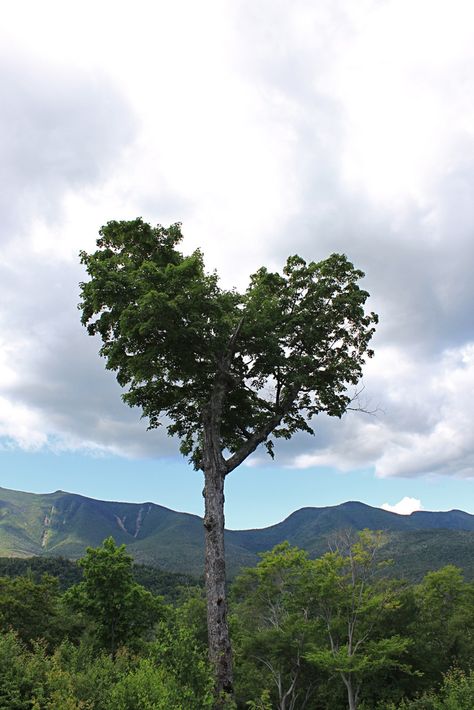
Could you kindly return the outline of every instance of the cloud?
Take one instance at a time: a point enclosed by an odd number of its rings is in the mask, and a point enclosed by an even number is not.
[[[420,500],[413,498],[405,496],[399,502],[394,505],[391,505],[387,503],[382,504],[381,509],[396,513],[402,515],[409,515],[413,512],[424,509]]]
[[[374,409],[373,414],[350,412],[340,421],[322,417],[316,420],[316,437],[297,437],[284,448],[277,444],[277,452],[284,465],[297,468],[329,467],[345,471],[373,468],[377,477],[414,477],[422,475],[441,475],[474,478],[474,456],[471,427],[474,414],[474,407],[471,395],[474,385],[474,342],[459,348],[445,350],[440,356],[421,360],[395,346],[380,349],[379,357],[370,362],[365,379],[371,400],[362,403],[366,409]]]
[[[6,308],[0,320],[2,327],[0,370],[0,434],[8,443],[26,449],[48,447],[57,450],[77,450],[100,451],[128,456],[152,456],[158,450],[163,456],[176,454],[177,444],[168,439],[164,431],[147,432],[138,410],[131,410],[121,402],[121,391],[112,373],[104,372],[104,363],[98,358],[98,341],[87,336],[80,323],[76,305],[79,299],[78,284],[83,274],[77,263],[62,263],[61,268],[44,253],[26,259],[12,271],[0,268]]]
[[[35,222],[58,223],[64,217],[63,202],[69,191],[77,192],[100,184],[125,144],[132,139],[134,128],[133,113],[123,100],[117,87],[105,76],[77,71],[29,57],[12,50],[7,57],[5,49],[0,57],[0,79],[3,89],[3,107],[0,118],[0,180],[1,184],[0,209],[1,216],[0,239],[4,246],[13,241],[24,238]]]
[[[148,447],[138,413],[116,405],[121,400],[112,378],[106,378],[95,357],[89,356],[91,345],[81,328],[77,311],[78,283],[84,276],[77,262],[77,229],[82,226],[81,214],[73,229],[69,223],[71,200],[87,202],[92,190],[100,190],[127,144],[133,139],[135,122],[132,111],[113,83],[103,76],[33,61],[31,57],[14,52],[0,66],[4,102],[0,122],[0,177],[2,188],[0,199],[0,279],[2,295],[0,354],[0,438],[4,445],[32,450],[44,447],[112,451],[132,455]]]
[[[270,96],[282,95],[293,108],[292,123],[295,137],[290,167],[300,201],[298,212],[290,214],[275,237],[272,263],[281,263],[290,250],[317,260],[334,251],[343,251],[368,274],[364,285],[372,295],[369,304],[381,317],[374,342],[376,357],[366,368],[364,396],[367,410],[375,410],[375,417],[349,413],[342,422],[318,418],[315,438],[301,436],[277,447],[278,460],[291,467],[332,466],[341,470],[373,467],[379,477],[433,474],[473,477],[474,473],[474,445],[468,429],[474,413],[467,393],[471,390],[472,367],[474,282],[470,276],[474,255],[474,211],[472,200],[474,130],[465,117],[474,115],[474,103],[459,76],[471,84],[472,44],[463,24],[473,11],[463,2],[455,19],[446,4],[440,3],[427,35],[423,30],[426,5],[420,2],[406,24],[407,3],[370,3],[355,17],[343,2],[332,15],[318,14],[319,22],[333,24],[337,11],[343,18],[334,46],[344,50],[319,63],[317,42],[311,46],[316,21],[305,3],[300,3],[292,18],[306,16],[308,29],[295,44],[291,33],[295,26],[281,8],[271,16],[278,27],[267,33],[258,22],[254,31],[262,38],[246,56],[247,64],[257,63],[260,81]],[[291,71],[281,71],[278,62],[301,69],[297,80],[291,81]],[[408,48],[401,58],[397,49],[402,42]],[[434,48],[443,44],[443,62]],[[282,35],[286,38],[280,53],[277,46]],[[419,37],[424,37],[424,52],[420,51]],[[254,464],[265,459],[257,454]]]
[[[474,477],[474,455],[471,423],[474,416],[474,406],[471,395],[474,385],[474,342],[459,348],[446,350],[441,358],[426,366],[422,377],[415,378],[420,366],[416,361],[411,364],[411,375],[400,382],[397,387],[387,385],[391,411],[390,418],[386,425],[389,430],[376,462],[376,474],[381,477],[396,476],[410,477],[426,473]]]
[[[92,249],[97,228],[109,219],[142,216],[149,221],[184,221],[185,251],[202,246],[209,269],[217,268],[225,285],[245,286],[248,275],[262,264],[279,269],[291,252],[316,261],[335,251],[345,252],[367,274],[364,285],[372,295],[369,304],[381,317],[374,342],[376,357],[366,367],[363,405],[375,415],[351,413],[338,422],[322,416],[315,421],[317,437],[297,436],[289,442],[276,442],[277,462],[292,467],[372,468],[379,477],[435,474],[474,477],[474,445],[469,429],[474,413],[469,395],[474,383],[472,305],[474,299],[473,260],[474,103],[470,4],[459,1],[453,5],[383,1],[312,3],[242,2],[229,9],[215,2],[203,9],[184,2],[168,14],[160,7],[132,17],[120,5],[115,12],[117,32],[109,33],[107,12],[86,4],[76,18],[82,33],[77,34],[58,3],[64,30],[60,37],[49,36],[43,10],[35,10],[38,26],[21,51],[10,47],[0,72],[5,89],[1,128],[0,277],[2,285],[0,434],[23,446],[87,447],[131,455],[171,455],[177,448],[161,431],[146,433],[138,413],[120,403],[120,390],[97,356],[98,345],[86,336],[77,320],[78,283],[84,276],[75,259],[78,248]],[[121,37],[131,22],[126,53]],[[266,459],[258,453],[252,463]]]

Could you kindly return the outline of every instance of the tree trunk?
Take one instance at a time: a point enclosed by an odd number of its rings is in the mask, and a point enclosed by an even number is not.
[[[357,710],[357,702],[356,693],[350,677],[347,681],[344,681],[347,689],[348,699],[349,710]]]
[[[224,707],[225,695],[233,695],[232,656],[227,617],[226,581],[224,541],[224,486],[225,472],[221,463],[212,455],[207,457],[204,468],[205,486],[204,490],[205,504],[204,526],[205,530],[205,576],[207,599],[207,612],[209,656],[215,670],[216,688],[216,710]]]

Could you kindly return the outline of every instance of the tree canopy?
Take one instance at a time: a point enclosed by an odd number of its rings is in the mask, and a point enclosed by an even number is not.
[[[69,589],[66,594],[67,601],[75,609],[87,614],[96,624],[98,637],[105,648],[114,656],[119,646],[139,637],[154,622],[159,621],[162,610],[162,599],[155,596],[133,580],[132,557],[125,552],[125,545],[117,546],[112,537],[108,537],[99,548],[87,548],[85,556],[78,562],[84,570],[83,580]]]
[[[289,257],[281,274],[262,268],[252,275],[245,293],[220,288],[216,273],[206,274],[201,251],[185,256],[177,248],[182,238],[180,224],[152,227],[139,218],[132,221],[112,221],[100,230],[97,252],[80,255],[92,280],[82,284],[82,321],[91,335],[99,334],[103,342],[101,353],[107,360],[107,368],[116,371],[119,383],[128,389],[122,397],[131,406],[140,406],[151,428],[159,426],[166,414],[169,434],[180,437],[182,453],[190,457],[197,469],[202,467],[202,419],[219,375],[224,383],[225,399],[222,403],[219,430],[221,450],[229,452],[227,472],[240,464],[264,440],[271,454],[273,445],[268,436],[288,438],[298,430],[312,432],[308,419],[323,411],[340,418],[351,401],[346,387],[359,382],[365,357],[373,353],[367,348],[378,317],[363,310],[368,293],[357,286],[363,275],[344,255],[334,254],[324,261],[307,263],[297,255]]]

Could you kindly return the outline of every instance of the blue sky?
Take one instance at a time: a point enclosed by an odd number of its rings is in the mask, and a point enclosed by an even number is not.
[[[423,502],[426,510],[445,510],[457,508],[474,512],[469,505],[471,493],[468,482],[448,477],[403,479],[397,477],[387,480],[374,477],[373,470],[362,470],[345,473],[325,468],[288,470],[274,462],[260,467],[243,466],[231,474],[226,482],[226,524],[228,528],[241,529],[271,525],[282,520],[293,511],[305,506],[328,506],[351,500],[360,500],[377,508],[387,502],[393,504],[406,496]],[[36,493],[49,492],[61,489],[99,499],[138,502],[152,501],[173,509],[202,515],[202,474],[178,459],[157,459],[133,460],[120,457],[96,457],[75,454],[28,453],[14,451],[2,453],[2,486]]]
[[[376,416],[350,413],[341,422],[320,418],[315,437],[300,436],[278,445],[274,464],[258,452],[227,481],[227,523],[233,528],[273,524],[303,505],[332,505],[352,498],[377,506],[387,503],[400,511],[460,508],[474,513],[474,342],[472,265],[474,261],[474,10],[469,0],[361,0],[273,2],[164,0],[159,3],[85,0],[75,7],[57,0],[27,1],[5,7],[0,30],[0,76],[3,100],[0,129],[0,486],[40,492],[62,489],[104,499],[149,500],[180,510],[202,512],[201,476],[189,469],[164,431],[148,432],[138,413],[122,405],[119,387],[98,356],[98,345],[79,324],[79,283],[85,276],[78,260],[79,249],[94,250],[98,229],[109,220],[141,217],[152,223],[183,222],[183,252],[201,247],[209,270],[217,269],[224,287],[245,288],[249,275],[262,265],[279,270],[291,253],[316,261],[338,250],[365,272],[370,308],[379,313],[374,359],[365,366],[362,404]]]

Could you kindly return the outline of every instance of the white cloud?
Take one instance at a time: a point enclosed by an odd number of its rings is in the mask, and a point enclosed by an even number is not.
[[[396,513],[402,515],[409,515],[415,511],[422,510],[423,508],[420,500],[406,496],[397,503],[393,505],[386,503],[382,504],[381,508],[388,511]]]
[[[366,285],[381,319],[375,341],[376,357],[366,368],[367,409],[378,409],[375,417],[352,413],[340,421],[316,420],[316,438],[301,436],[277,445],[278,461],[290,467],[333,466],[343,470],[373,467],[379,477],[431,474],[474,476],[473,405],[469,394],[474,387],[472,304],[474,300],[473,259],[474,204],[472,200],[474,130],[472,6],[464,1],[430,3],[425,0],[350,1],[275,3],[200,3],[139,3],[132,13],[127,3],[83,3],[77,12],[54,0],[29,4],[31,21],[24,23],[24,4],[12,5],[3,19],[5,104],[2,114],[0,223],[2,300],[0,358],[0,433],[21,445],[101,448],[129,455],[168,455],[177,449],[161,432],[146,433],[138,411],[130,411],[120,402],[120,391],[77,321],[77,283],[83,276],[75,257],[79,248],[92,249],[99,226],[111,218],[131,218],[141,214],[149,221],[184,221],[185,250],[202,246],[209,268],[218,268],[226,284],[244,285],[249,273],[262,264],[279,269],[288,254],[298,252],[310,260],[341,250],[367,272]]]
[[[350,131],[344,153],[345,173],[357,182],[362,181],[374,199],[390,200],[410,195],[424,203],[426,187],[452,152],[456,135],[472,136],[473,103],[465,94],[473,89],[472,77],[468,78],[474,58],[472,25],[474,10],[469,2],[460,0],[451,5],[445,2],[430,3],[426,0],[391,0],[378,4],[367,14],[335,69],[337,91],[345,107]],[[452,80],[463,75],[462,81]]]
[[[474,342],[462,347],[445,351],[440,359],[421,372],[419,363],[413,362],[412,377],[390,384],[384,376],[389,402],[391,401],[390,436],[385,442],[376,463],[376,474],[381,477],[394,476],[412,476],[428,473],[474,477],[474,453],[472,437],[472,422],[474,418],[474,404],[471,394],[474,389]],[[416,415],[411,426],[410,417],[412,405]],[[404,408],[408,414],[403,414]]]
[[[31,407],[20,404],[15,404],[4,397],[0,397],[0,443],[3,439],[4,445],[17,446],[27,451],[39,450],[47,445],[48,439],[41,422],[41,413],[33,411]]]
[[[315,439],[300,439],[283,454],[285,464],[298,468],[307,468],[315,466],[330,467],[345,471],[373,467],[377,477],[414,477],[428,474],[474,478],[474,449],[472,437],[472,422],[474,418],[474,404],[471,394],[474,389],[474,342],[461,347],[444,350],[439,357],[420,359],[399,347],[380,348],[379,356],[367,366],[366,384],[372,398],[366,407],[377,409],[372,416],[361,413],[350,413],[340,421],[321,419]]]

